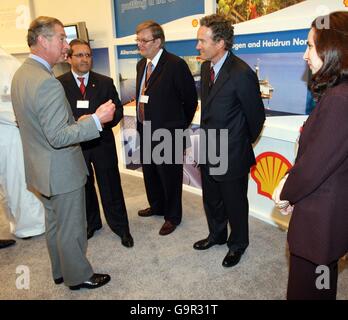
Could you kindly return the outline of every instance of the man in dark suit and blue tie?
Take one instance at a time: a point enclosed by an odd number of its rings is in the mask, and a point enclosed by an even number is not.
[[[160,235],[167,235],[174,231],[177,225],[181,224],[182,214],[182,198],[183,164],[175,162],[175,129],[184,130],[191,124],[197,105],[197,94],[192,74],[184,60],[166,51],[164,47],[165,39],[163,30],[159,24],[149,19],[136,27],[136,39],[140,54],[144,57],[137,63],[136,93],[137,101],[137,127],[140,137],[140,147],[142,159],[142,167],[147,197],[150,207],[138,212],[139,216],[144,217],[155,215],[164,215],[165,222],[159,232]],[[159,163],[152,157],[154,149],[163,141],[152,141],[148,143],[144,142],[143,134],[148,128],[151,135],[158,129],[166,129],[170,134],[169,143],[173,151],[168,162]],[[145,161],[144,152],[152,155],[150,161]],[[183,148],[176,153],[177,158],[183,157]]]
[[[118,124],[123,116],[123,107],[119,99],[118,94],[111,78],[105,76],[91,71],[92,65],[92,52],[89,43],[80,39],[75,39],[70,42],[70,49],[68,52],[68,60],[72,70],[57,78],[63,86],[74,116],[76,120],[94,112],[102,102],[110,99],[116,104],[116,110],[113,120],[105,124],[99,138],[86,142],[81,143],[83,153],[89,173],[85,189],[86,195],[87,237],[89,238],[93,237],[95,231],[100,229],[102,225],[97,194],[94,184],[94,172],[96,177],[106,220],[112,231],[120,237],[122,245],[126,247],[133,247],[134,243],[133,239],[130,233],[127,212],[125,204],[118,165],[118,161],[114,136],[112,128]]]
[[[237,264],[249,243],[248,230],[248,201],[247,197],[248,177],[250,167],[256,163],[252,145],[260,134],[265,118],[264,106],[261,98],[258,79],[256,75],[249,66],[230,51],[232,47],[234,31],[230,20],[215,14],[201,19],[197,36],[198,40],[197,48],[202,59],[206,60],[201,66],[201,130],[207,134],[202,135],[201,144],[206,144],[208,156],[210,149],[216,150],[220,155],[226,158],[226,170],[219,172],[209,157],[200,157],[202,179],[203,201],[209,229],[209,236],[205,239],[199,241],[194,244],[194,250],[205,250],[214,245],[227,243],[229,250],[222,263],[224,267],[231,267]],[[226,140],[220,143],[220,129],[228,130]],[[216,129],[216,137],[210,138],[208,130]],[[227,224],[230,224],[231,232],[228,238]],[[227,149],[224,155],[224,145]]]

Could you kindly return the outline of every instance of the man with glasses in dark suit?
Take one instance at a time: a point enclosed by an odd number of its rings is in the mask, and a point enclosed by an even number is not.
[[[174,150],[176,141],[175,137],[175,129],[184,130],[191,124],[197,105],[197,94],[193,77],[185,61],[177,56],[170,53],[164,48],[165,38],[163,30],[159,24],[149,19],[136,27],[136,40],[140,53],[144,57],[137,63],[136,93],[137,101],[137,127],[140,137],[140,145],[143,174],[147,197],[150,207],[139,211],[138,216],[147,217],[154,215],[163,215],[165,221],[159,232],[163,236],[172,233],[181,222],[182,216],[182,198],[183,164],[175,162],[175,157],[183,156],[183,150]],[[165,162],[156,161],[153,157],[153,150],[164,141],[146,143],[143,133],[148,131],[152,134],[158,129],[166,129],[170,134],[172,156],[167,157],[169,161]],[[151,160],[145,159],[144,152],[151,152]]]

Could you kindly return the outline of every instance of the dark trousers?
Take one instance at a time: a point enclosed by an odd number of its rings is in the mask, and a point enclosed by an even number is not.
[[[183,172],[183,164],[143,164],[142,166],[147,199],[154,214],[160,215],[164,215],[164,219],[169,221],[176,225],[180,225],[182,218],[182,194]]]
[[[316,271],[318,265],[298,256],[290,254],[290,266],[288,282],[287,297],[288,300],[336,300],[337,289],[338,267],[337,260],[326,266],[328,271],[329,279],[328,277],[329,288],[317,289],[317,284],[322,285],[324,282],[323,277],[326,273],[319,269],[317,274]]]
[[[87,226],[88,230],[99,229],[102,225],[100,214],[99,204],[94,182],[94,173],[95,173],[105,217],[108,224],[113,232],[120,236],[129,231],[129,224],[128,219],[121,182],[120,175],[117,163],[117,155],[97,153],[92,149],[88,149],[83,151],[89,173],[89,174],[85,188],[86,192],[86,206]]]
[[[154,150],[163,140],[159,142],[153,141],[145,145],[143,137],[143,125],[138,123],[137,129],[140,136],[140,155],[147,198],[151,209],[155,215],[163,215],[165,220],[177,225],[181,224],[182,216],[182,194],[183,172],[183,164],[175,164],[175,142],[173,138],[172,142],[172,155],[170,163],[157,164],[153,162],[152,153],[151,154],[151,160],[144,156],[144,152],[148,152]],[[171,130],[172,137],[174,137],[174,130]],[[150,141],[150,136],[146,138]],[[165,151],[162,154],[163,157]]]
[[[227,241],[228,248],[235,251],[243,251],[249,246],[249,235],[248,220],[249,208],[247,196],[248,180],[248,175],[235,179],[227,181],[216,181],[213,177],[209,175],[209,169],[206,165],[201,165],[203,200],[204,207],[207,219],[209,230],[209,236],[213,241],[220,242]],[[228,230],[228,223],[230,224],[231,232],[227,240]]]

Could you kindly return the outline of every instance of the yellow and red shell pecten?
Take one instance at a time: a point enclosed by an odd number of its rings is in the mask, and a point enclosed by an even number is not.
[[[257,185],[257,189],[258,193],[271,199],[274,190],[277,186],[279,182],[290,168],[292,167],[291,163],[283,156],[277,153],[273,152],[265,152],[257,156],[256,161],[256,165],[253,166],[251,170],[251,175],[253,179]]]

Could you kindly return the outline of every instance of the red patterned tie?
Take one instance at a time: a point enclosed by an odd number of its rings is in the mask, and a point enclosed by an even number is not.
[[[84,77],[77,77],[77,78],[80,82],[80,88],[79,86],[82,96],[86,95],[85,94],[86,88],[84,82]]]
[[[150,61],[147,65],[146,72],[146,76],[145,80],[141,93],[141,95],[144,95],[146,89],[148,84],[148,82],[152,72],[152,68],[153,66],[151,62]],[[144,117],[144,103],[140,102],[139,103],[139,122],[143,122],[145,118]]]
[[[210,73],[209,86],[209,90],[211,89],[214,83],[215,78],[215,74],[214,69],[212,66],[210,69]]]

